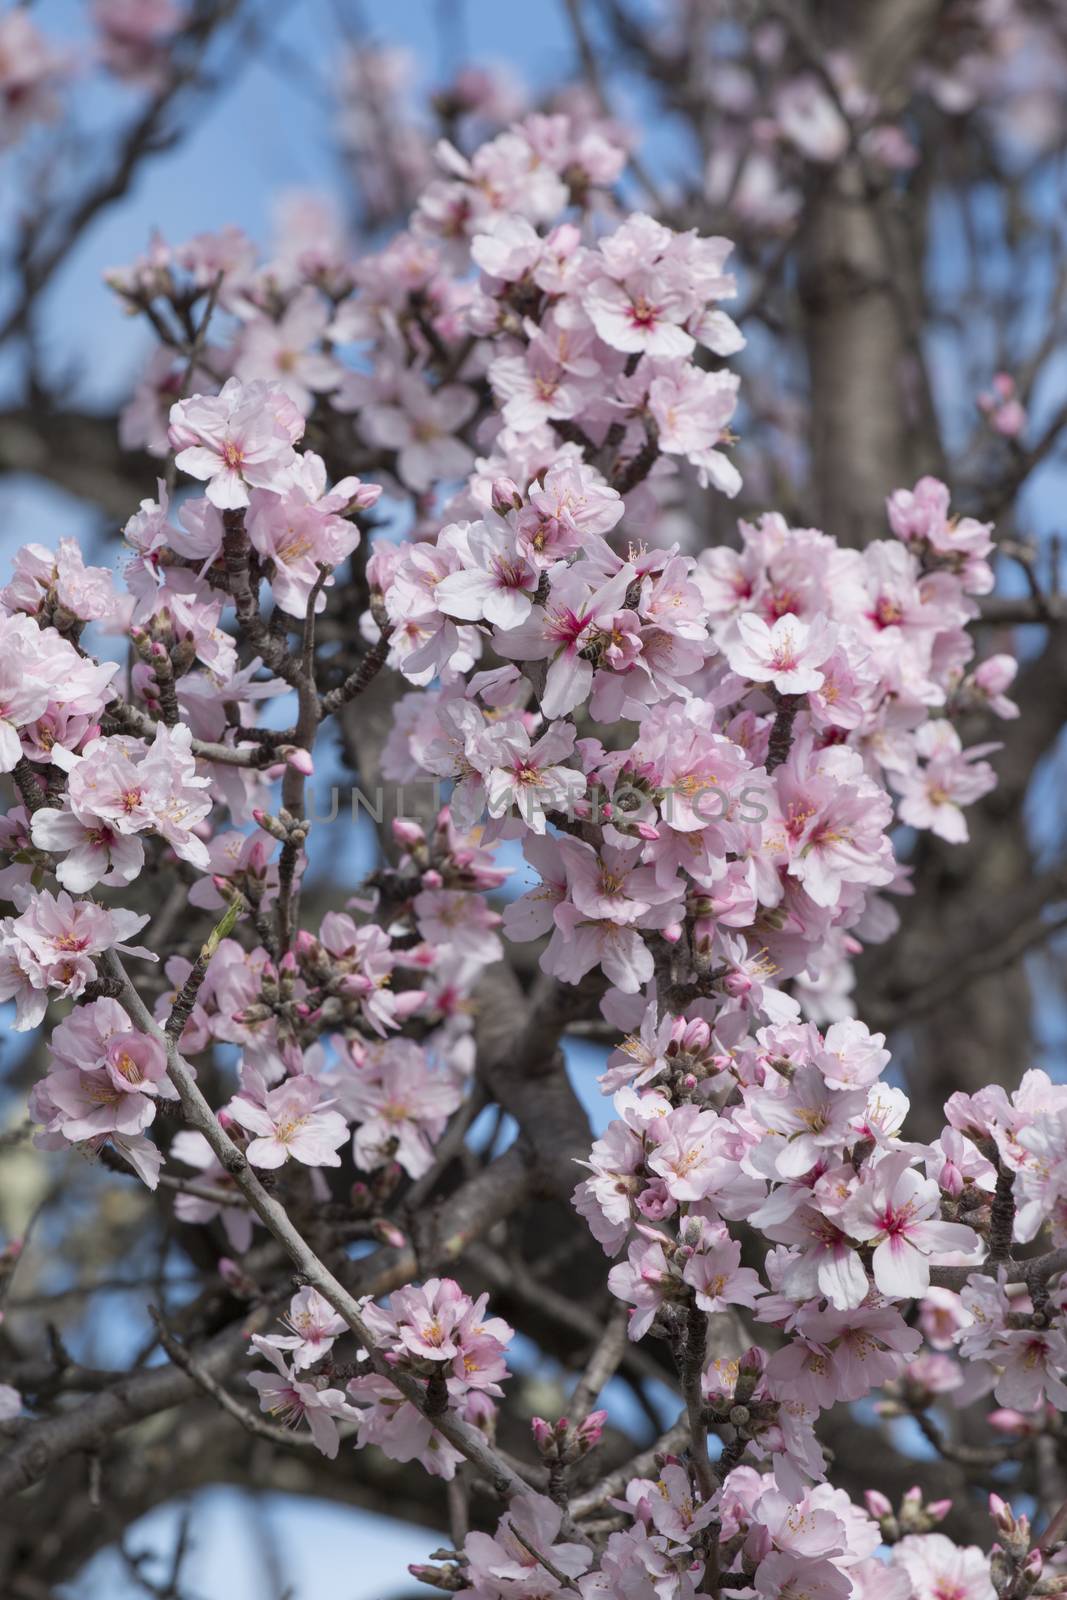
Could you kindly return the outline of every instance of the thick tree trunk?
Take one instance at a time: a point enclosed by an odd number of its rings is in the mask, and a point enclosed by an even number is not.
[[[884,501],[888,491],[915,477],[939,452],[928,428],[916,425],[927,409],[920,351],[909,331],[918,325],[917,283],[910,251],[887,192],[874,191],[871,173],[859,150],[851,149],[830,172],[813,170],[799,257],[799,283],[810,375],[812,472],[816,516],[820,526],[844,543],[860,544],[885,532]],[[810,47],[822,63],[834,52],[846,53],[881,104],[891,107],[941,8],[941,0],[870,0],[859,6],[848,0],[819,0]]]

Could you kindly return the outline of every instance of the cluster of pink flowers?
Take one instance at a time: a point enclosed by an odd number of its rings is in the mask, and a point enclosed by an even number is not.
[[[970,627],[993,584],[991,527],[952,512],[947,488],[929,477],[889,497],[887,536],[858,551],[772,512],[695,557],[672,540],[669,510],[682,485],[738,492],[730,429],[738,398],[727,242],[616,212],[611,192],[627,154],[608,122],[588,113],[527,116],[468,157],[446,145],[407,231],[359,260],[312,213],[265,262],[237,229],[151,250],[110,282],[165,335],[174,306],[219,311],[192,362],[164,343],[125,418],[124,439],[173,458],[182,488],[144,501],[126,524],[125,592],[72,546],[24,548],[0,600],[0,760],[24,802],[4,816],[0,988],[24,1029],[41,1023],[50,999],[82,1002],[57,1025],[32,1105],[43,1148],[106,1146],[153,1185],[165,1158],[181,1219],[220,1225],[238,1256],[253,1239],[253,1217],[205,1138],[186,1129],[163,1145],[156,1104],[173,1097],[163,1036],[135,1027],[103,962],[149,921],[109,902],[143,873],[181,873],[192,907],[225,916],[202,960],[171,954],[155,1017],[182,1061],[228,1047],[218,1117],[243,1158],[278,1192],[389,1246],[406,1243],[390,1205],[433,1174],[449,1119],[468,1112],[479,980],[511,942],[542,940],[541,968],[565,985],[594,974],[604,1021],[624,1038],[602,1077],[616,1116],[592,1150],[574,1202],[609,1258],[608,1287],[629,1310],[630,1338],[664,1336],[679,1354],[691,1409],[724,1445],[718,1464],[694,1449],[624,1488],[611,1532],[594,1550],[550,1496],[517,1496],[494,1534],[473,1533],[442,1586],[481,1600],[529,1600],[575,1585],[587,1600],[686,1600],[700,1590],[713,1540],[721,1583],[768,1600],[929,1600],[991,1600],[992,1560],[933,1531],[938,1508],[863,1511],[826,1483],[819,1414],[880,1391],[902,1410],[985,1394],[1035,1429],[1066,1396],[1063,1282],[1023,1287],[1009,1252],[1046,1232],[1067,1243],[1067,1094],[1033,1073],[1017,1093],[954,1097],[937,1141],[908,1139],[905,1095],[884,1083],[885,1040],[851,1015],[852,958],[896,929],[891,897],[908,891],[898,825],[965,840],[967,807],[994,786],[993,743],[965,744],[973,726],[1013,716],[1011,656],[975,661]],[[264,1411],[336,1455],[343,1432],[450,1479],[466,1428],[491,1441],[511,1330],[451,1280],[433,1278],[361,1307],[375,1358],[353,1379],[332,1354],[347,1325],[316,1290],[300,1290],[251,1379]],[[291,796],[313,772],[313,732],[383,663],[407,683],[380,759],[387,780],[452,786],[432,823],[396,822],[397,859],[311,928],[300,925],[298,894],[317,835]],[[551,1483],[597,1445],[604,1417],[595,1412],[533,1429]],[[315,626],[338,574],[356,553],[353,614],[317,654]],[[708,1316],[730,1317],[753,1344],[737,1361],[708,1361],[698,1338]],[[826,115],[802,84],[779,115],[800,147]],[[408,521],[365,546],[380,493],[406,504]],[[128,679],[88,650],[89,629],[131,646]],[[146,52],[180,19],[163,5],[142,18]],[[497,907],[521,847],[526,891]],[[280,697],[298,700],[299,725],[278,732]],[[328,487],[349,443],[361,472]],[[113,39],[124,34],[123,7],[100,6]],[[341,1206],[329,1169],[358,1174]],[[743,1261],[742,1223],[767,1249]]]
[[[431,1417],[450,1410],[491,1434],[501,1382],[508,1376],[504,1353],[513,1331],[500,1319],[486,1316],[487,1295],[472,1301],[452,1279],[430,1279],[422,1286],[396,1291],[385,1309],[368,1302],[364,1319],[389,1367],[424,1386],[435,1407],[428,1416],[382,1374],[370,1372],[349,1379],[344,1392],[330,1387],[332,1346],[347,1327],[318,1292],[307,1288],[296,1293],[284,1321],[289,1333],[253,1338],[254,1347],[274,1366],[275,1373],[254,1372],[249,1380],[259,1392],[261,1407],[292,1428],[306,1421],[317,1446],[331,1457],[338,1453],[337,1421],[354,1421],[358,1447],[375,1444],[394,1461],[419,1460],[430,1474],[450,1479],[463,1458],[434,1427]]]
[[[38,1141],[44,1149],[62,1149],[74,1143],[95,1150],[107,1142],[121,1155],[146,1183],[154,1188],[162,1162],[160,1150],[144,1133],[155,1119],[159,1099],[175,1100],[177,1094],[166,1076],[166,1051],[157,1040],[133,1029],[125,1010],[114,999],[100,998],[78,1008],[56,1027],[51,1037],[49,1072],[33,1089],[30,1102],[31,1116],[44,1127]]]
[[[6,9],[0,19],[0,148],[14,144],[33,123],[53,121],[59,113],[60,101],[57,92],[71,76],[73,59],[44,36],[24,7]]]
[[[1010,373],[999,372],[994,376],[990,389],[981,392],[977,398],[978,407],[987,418],[992,429],[1007,439],[1016,439],[1027,426],[1028,414],[1025,406],[1018,394],[1015,380]]]
[[[491,1436],[502,1381],[509,1376],[504,1354],[513,1332],[501,1318],[486,1316],[487,1294],[472,1301],[452,1279],[429,1279],[420,1287],[412,1286],[394,1293],[385,1309],[369,1303],[364,1310],[367,1325],[390,1367],[425,1384],[428,1397],[438,1396],[425,1410],[419,1409],[385,1377],[369,1373],[352,1379],[347,1390],[354,1404],[360,1407],[359,1446],[375,1444],[394,1461],[418,1460],[431,1475],[451,1479],[463,1457],[435,1428],[431,1417],[449,1409]]]

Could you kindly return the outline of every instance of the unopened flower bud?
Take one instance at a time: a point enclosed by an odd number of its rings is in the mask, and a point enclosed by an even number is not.
[[[376,1238],[385,1245],[398,1250],[403,1249],[406,1243],[406,1238],[402,1230],[394,1223],[384,1218],[376,1220],[373,1225],[373,1231]]]
[[[556,1442],[553,1427],[543,1418],[535,1416],[531,1420],[531,1429],[536,1447],[541,1454],[546,1455],[554,1453]]]
[[[598,1410],[590,1413],[579,1425],[575,1432],[575,1440],[579,1447],[579,1454],[584,1454],[598,1444],[601,1438],[608,1414],[606,1410]]]
[[[1038,1547],[1028,1553],[1022,1564],[1022,1571],[1024,1576],[1029,1582],[1034,1583],[1042,1576],[1044,1565],[1043,1553]]]
[[[710,1044],[711,1036],[711,1030],[707,1021],[702,1018],[696,1018],[686,1022],[683,1040],[684,1047],[688,1053],[695,1054],[705,1052]]]
[[[454,1565],[446,1567],[427,1564],[412,1563],[408,1565],[408,1572],[419,1582],[446,1592],[455,1592],[465,1586],[466,1581],[461,1575],[458,1567]]]
[[[492,481],[491,492],[491,502],[493,510],[500,516],[505,516],[509,511],[522,509],[523,499],[516,483],[510,477],[502,476]]]
[[[258,826],[277,840],[284,843],[288,838],[288,831],[278,819],[260,808],[254,808],[252,814],[254,819]]]
[[[741,1355],[738,1365],[738,1374],[734,1389],[734,1404],[745,1405],[753,1396],[766,1367],[766,1353],[758,1346],[751,1346]]]
[[[990,1515],[998,1529],[1002,1532],[1009,1532],[1013,1530],[1015,1524],[1014,1519],[1010,1506],[996,1492],[991,1492],[988,1501]]]
[[[395,840],[401,845],[408,849],[413,850],[425,844],[426,840],[425,832],[421,826],[410,819],[397,817],[392,821],[391,828]]]
[[[287,746],[280,751],[288,765],[296,771],[306,777],[314,776],[314,765],[310,753],[304,748],[292,746]]]
[[[964,1190],[964,1178],[958,1167],[952,1161],[946,1161],[942,1167],[938,1180],[939,1185],[943,1192],[953,1198],[957,1198]]]

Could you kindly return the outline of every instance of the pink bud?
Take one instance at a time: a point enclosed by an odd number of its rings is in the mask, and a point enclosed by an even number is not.
[[[423,991],[416,989],[399,991],[394,998],[394,1010],[398,1022],[405,1021],[425,1008],[427,1001],[427,996]]]
[[[431,889],[437,889],[443,886],[443,876],[435,869],[429,869],[422,876],[422,884],[424,888]]]
[[[682,935],[682,925],[676,921],[663,926],[660,931],[667,942],[672,944],[678,942]]]
[[[1014,658],[1006,654],[997,654],[983,660],[974,670],[974,681],[978,687],[988,694],[1001,694],[1009,688],[1017,675],[1018,663]]]
[[[696,1018],[686,1023],[683,1041],[685,1049],[691,1053],[700,1053],[706,1050],[710,1044],[711,1030],[707,1021],[701,1018]]]
[[[606,1410],[598,1410],[590,1413],[579,1426],[577,1430],[577,1436],[586,1450],[593,1448],[600,1441],[608,1414]]]
[[[953,1502],[950,1498],[927,1503],[925,1510],[928,1518],[935,1522],[939,1522],[944,1519],[952,1508]]]
[[[438,1581],[444,1573],[451,1570],[423,1563],[409,1563],[407,1569],[416,1580],[431,1587],[450,1587],[442,1584]]]
[[[634,824],[635,830],[640,837],[646,840],[652,841],[657,840],[660,836],[660,829],[650,822],[644,821],[639,821]]]
[[[988,1423],[997,1431],[1009,1434],[1025,1434],[1033,1431],[1032,1422],[1030,1418],[1018,1411],[1006,1408],[1001,1408],[990,1413],[987,1418]]]
[[[868,1512],[877,1522],[893,1515],[891,1503],[885,1495],[879,1491],[873,1489],[869,1489],[864,1492],[864,1497]]]
[[[537,1449],[542,1453],[546,1453],[554,1447],[554,1433],[552,1427],[544,1418],[534,1416],[531,1420],[531,1429]]]
[[[301,774],[307,777],[314,776],[314,767],[311,755],[307,750],[299,747],[285,747],[282,753],[288,765]]]
[[[523,498],[516,483],[510,477],[502,476],[492,481],[491,492],[491,503],[494,510],[502,517],[512,510],[520,510],[523,504]]]
[[[727,974],[724,980],[724,986],[727,992],[734,998],[743,998],[751,992],[753,985],[751,978],[739,969]]]
[[[426,836],[424,831],[417,823],[405,818],[395,818],[391,825],[393,835],[398,843],[409,849],[413,849],[426,843]]]
[[[755,1376],[760,1376],[765,1371],[767,1363],[767,1353],[762,1347],[753,1345],[749,1347],[741,1356],[739,1362],[739,1373]]]
[[[938,1180],[939,1185],[945,1194],[953,1198],[957,1197],[963,1192],[964,1184],[964,1178],[958,1167],[952,1161],[946,1161],[942,1167]]]
[[[387,1219],[377,1219],[373,1225],[374,1234],[381,1242],[392,1248],[399,1250],[404,1248],[407,1242],[404,1234],[401,1229]]]

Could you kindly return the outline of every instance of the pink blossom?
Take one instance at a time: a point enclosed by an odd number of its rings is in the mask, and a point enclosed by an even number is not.
[[[170,1147],[170,1158],[194,1169],[215,1190],[233,1192],[233,1203],[224,1204],[186,1193],[178,1193],[174,1200],[175,1216],[181,1221],[195,1225],[209,1223],[217,1217],[221,1223],[231,1248],[240,1255],[248,1250],[252,1240],[253,1215],[241,1201],[233,1176],[225,1170],[215,1156],[203,1135],[187,1128],[175,1135]]]
[[[942,1534],[930,1533],[923,1535],[908,1535],[893,1548],[892,1557],[894,1564],[904,1570],[911,1582],[914,1600],[941,1600],[950,1591],[957,1600],[995,1600],[995,1592],[990,1573],[989,1559],[976,1546],[959,1547]]]
[[[355,1163],[367,1172],[396,1160],[413,1179],[418,1177],[432,1166],[434,1145],[444,1130],[447,1118],[460,1104],[462,1097],[460,1089],[432,1070],[424,1053],[409,1040],[392,1040],[375,1054],[372,1066],[361,1068],[341,1087],[341,1099],[347,1115],[359,1122],[352,1145]]]
[[[447,575],[435,588],[435,603],[448,615],[467,621],[483,620],[506,630],[523,623],[530,613],[532,598],[538,586],[539,574],[527,558],[519,551],[515,534],[509,526],[486,521],[469,524],[453,524],[443,529],[439,537],[441,543],[458,551],[462,565],[460,569]]]
[[[298,1380],[278,1349],[266,1338],[253,1334],[251,1343],[274,1369],[274,1373],[257,1371],[248,1375],[248,1381],[259,1393],[260,1409],[285,1427],[295,1429],[303,1422],[307,1424],[316,1448],[329,1459],[335,1459],[338,1454],[340,1439],[337,1422],[345,1419],[358,1420],[358,1413],[345,1399],[342,1391],[328,1388],[321,1389],[311,1382]]]
[[[191,399],[178,401],[170,412],[170,437],[179,469],[207,483],[207,498],[220,509],[238,509],[249,505],[249,488],[283,491],[296,459],[293,444],[302,436],[304,421],[279,385],[256,381],[245,385],[235,376],[226,381],[218,396],[194,395]]]
[[[970,1227],[940,1221],[940,1191],[933,1181],[922,1178],[912,1166],[907,1152],[889,1153],[861,1176],[860,1182],[842,1210],[842,1223],[854,1238],[875,1243],[872,1263],[876,1286],[889,1297],[922,1297],[929,1287],[929,1256],[949,1252],[973,1254],[979,1242]]]
[[[277,1349],[291,1351],[293,1371],[297,1371],[313,1365],[331,1350],[337,1337],[346,1331],[346,1323],[317,1290],[306,1285],[294,1295],[287,1311],[282,1318],[283,1324],[292,1331],[286,1334],[271,1334],[263,1336],[263,1343]]]
[[[771,1553],[760,1563],[753,1580],[756,1594],[763,1600],[848,1600],[853,1593],[851,1580],[829,1559],[776,1551]]]
[[[286,484],[274,492],[255,488],[250,496],[247,523],[249,540],[262,557],[271,563],[271,589],[281,610],[303,620],[313,588],[320,587],[315,609],[322,610],[327,602],[321,588],[332,586],[332,575],[322,584],[320,566],[340,567],[360,543],[360,530],[347,514],[373,506],[381,494],[380,486],[362,483],[358,477],[345,477],[331,490],[327,490],[326,468],[321,456],[306,451],[291,467]]]
[[[915,735],[915,750],[922,763],[893,777],[901,797],[899,807],[901,819],[913,827],[927,828],[950,843],[965,842],[969,835],[962,808],[978,799],[995,785],[995,777],[989,764],[979,758],[997,746],[980,746],[964,751],[958,733],[947,721],[924,724]]]
[[[735,640],[727,640],[724,647],[729,663],[733,670],[755,682],[770,682],[781,694],[796,694],[818,689],[824,683],[823,674],[817,670],[830,654],[836,641],[836,629],[822,618],[809,625],[790,613],[780,616],[771,627],[759,616],[746,612],[737,619],[737,636]]]
[[[508,815],[514,806],[525,824],[537,834],[545,833],[547,810],[567,810],[577,804],[585,791],[586,779],[582,773],[560,763],[572,754],[574,742],[573,725],[563,722],[552,722],[535,742],[521,723],[503,722],[489,729],[478,744],[478,760],[485,763],[485,790],[489,816],[497,818]]]
[[[0,19],[0,146],[12,145],[28,124],[37,121],[50,121],[57,114],[58,106],[54,91],[72,72],[73,60],[53,47],[21,6],[4,11]]]
[[[468,1535],[464,1547],[471,1587],[459,1590],[459,1600],[506,1600],[563,1593],[560,1581],[537,1558],[539,1554],[547,1558],[554,1569],[571,1582],[590,1567],[593,1553],[583,1544],[558,1540],[564,1512],[546,1496],[531,1494],[515,1498],[500,1521],[493,1536],[474,1531]],[[511,1531],[514,1527],[522,1536],[521,1540]]]
[[[462,477],[472,464],[473,452],[456,434],[476,407],[474,392],[460,384],[449,384],[433,390],[415,373],[403,372],[397,377],[393,402],[374,402],[362,408],[361,421],[369,442],[397,451],[397,474],[408,488],[420,493],[430,489],[434,482]]]
[[[546,607],[534,606],[527,622],[498,636],[497,649],[510,658],[533,660],[551,658],[541,702],[543,713],[550,718],[560,717],[571,711],[586,698],[592,683],[593,667],[586,654],[604,635],[610,635],[615,613],[623,608],[628,587],[636,574],[633,566],[625,565],[608,581],[595,588],[571,567],[554,580]]]
[[[266,1093],[262,1105],[241,1094],[231,1101],[229,1109],[234,1118],[254,1135],[247,1149],[248,1160],[254,1165],[269,1168],[279,1167],[292,1157],[309,1166],[341,1166],[336,1150],[349,1135],[344,1118],[328,1107],[334,1102],[322,1099],[320,1083],[308,1076],[296,1076]]]
[[[462,891],[439,889],[422,890],[413,903],[420,935],[430,943],[447,944],[458,953],[484,963],[500,959],[504,949],[495,930],[501,921],[500,915],[490,910],[482,896]]]
[[[341,379],[341,369],[335,359],[319,347],[331,318],[330,306],[314,288],[307,286],[297,292],[276,321],[259,316],[248,324],[241,335],[234,371],[243,384],[260,381],[278,385],[301,414],[308,415],[314,405],[314,394],[335,388]]]
[[[1004,719],[1013,719],[1019,716],[1019,708],[1015,702],[1009,699],[1006,693],[1017,676],[1018,664],[1014,657],[1004,654],[997,654],[982,661],[975,669],[972,680],[974,688],[986,701],[994,714]]]
[[[696,1304],[707,1313],[719,1313],[732,1304],[752,1307],[763,1288],[755,1270],[740,1266],[741,1249],[738,1241],[729,1238],[724,1228],[719,1237],[701,1241],[700,1247],[685,1265],[682,1278],[695,1290]]]

